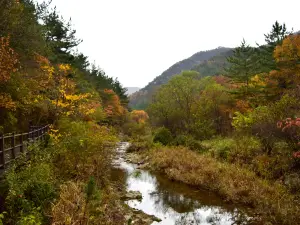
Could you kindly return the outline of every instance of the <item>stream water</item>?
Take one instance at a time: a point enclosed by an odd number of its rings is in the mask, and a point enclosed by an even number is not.
[[[154,215],[162,220],[161,222],[153,222],[153,224],[168,225],[177,225],[199,224],[203,225],[208,224],[218,224],[222,225],[237,224],[247,224],[251,223],[246,210],[226,203],[216,195],[208,191],[205,191],[190,187],[181,183],[171,181],[164,176],[144,170],[138,170],[136,165],[125,161],[125,154],[126,150],[129,146],[129,143],[125,142],[121,142],[117,148],[118,152],[117,158],[114,162],[114,168],[112,174],[113,179],[126,185],[128,191],[137,191],[141,192],[143,197],[141,201],[137,200],[131,200],[126,202],[130,207],[138,209],[150,215]]]

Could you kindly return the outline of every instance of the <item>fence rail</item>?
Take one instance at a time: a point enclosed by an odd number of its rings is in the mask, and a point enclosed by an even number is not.
[[[31,126],[29,132],[16,134],[14,133],[4,134],[0,136],[0,170],[4,170],[8,167],[11,162],[17,158],[23,153],[27,153],[27,149],[30,144],[40,141],[45,140],[45,135],[48,133],[49,129],[49,125],[41,127],[37,126]]]

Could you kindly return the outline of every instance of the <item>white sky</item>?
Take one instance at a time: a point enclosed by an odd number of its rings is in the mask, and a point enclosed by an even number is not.
[[[63,0],[54,0],[52,5],[56,5],[58,10],[65,19],[71,17],[79,38],[83,39],[83,43],[79,47],[79,51],[88,56],[91,62],[95,61],[109,76],[118,77],[121,83],[127,87],[143,87],[173,64],[199,51],[212,49],[219,46],[232,47],[238,46],[243,38],[253,46],[255,42],[264,43],[264,34],[269,32],[273,23],[277,20],[281,23],[285,22],[289,29],[300,30],[299,17],[300,0],[186,0]]]

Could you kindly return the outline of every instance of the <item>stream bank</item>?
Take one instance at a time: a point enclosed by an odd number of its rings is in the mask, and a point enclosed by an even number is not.
[[[133,153],[125,153],[130,144],[126,142],[120,142],[117,150],[118,154],[114,162],[114,168],[111,175],[112,179],[124,185],[129,193],[141,193],[143,199],[126,199],[125,202],[127,205],[140,213],[142,212],[149,215],[153,220],[146,223],[131,223],[134,224],[160,224],[164,225],[183,224],[218,224],[222,225],[237,224],[253,224],[249,215],[247,209],[227,203],[213,193],[205,190],[200,190],[178,182],[174,182],[170,180],[165,176],[143,169],[147,167],[146,160],[140,159],[139,156]]]

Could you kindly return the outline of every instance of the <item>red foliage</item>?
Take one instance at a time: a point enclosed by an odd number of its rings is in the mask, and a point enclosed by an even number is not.
[[[281,129],[281,130],[289,135],[290,139],[294,141],[294,143],[300,147],[300,118],[294,118],[296,119],[288,118],[284,119],[286,120],[278,121],[277,123],[277,127]],[[298,152],[294,152],[293,156],[296,158],[300,158],[300,151],[296,151]]]

